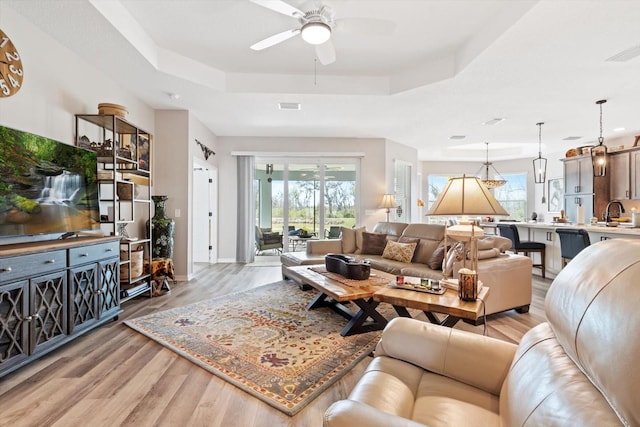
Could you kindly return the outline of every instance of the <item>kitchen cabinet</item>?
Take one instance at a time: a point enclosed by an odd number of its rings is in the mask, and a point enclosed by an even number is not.
[[[117,317],[121,311],[120,306],[118,238],[78,238],[66,240],[5,245],[0,248],[0,377],[51,351],[87,331]]]
[[[584,219],[587,223],[593,215],[594,209],[594,203],[595,195],[592,193],[577,193],[579,194],[565,195],[564,200],[564,204],[566,216],[572,224],[577,224],[577,217],[578,207],[582,205],[585,215]]]
[[[610,185],[610,195],[611,199],[622,200],[640,200],[640,174],[637,169],[640,168],[640,149],[634,149],[620,152],[615,152],[610,155],[610,165],[609,170],[611,174]]]
[[[630,159],[631,157],[629,152],[623,152],[610,155],[608,172],[611,172],[610,187],[610,193],[611,199],[623,200],[631,198],[630,185],[631,184],[630,177]]]
[[[569,158],[564,160],[565,188],[565,194],[589,193],[593,193],[593,176],[591,158],[589,157],[578,157],[576,158]]]
[[[559,238],[553,226],[548,228],[527,228],[523,233],[524,236],[529,235],[528,240],[545,244],[545,267],[546,273],[550,273],[554,275],[558,274],[562,268],[561,254]]]
[[[640,150],[635,150],[630,152],[630,175],[631,187],[630,189],[631,199],[640,200]]]
[[[610,199],[610,190],[609,185],[611,172],[604,177],[594,177],[592,167],[590,156],[584,155],[564,159],[565,203],[565,213],[570,222],[577,223],[577,207],[581,205],[584,209],[585,221],[594,216],[601,218],[605,210],[606,206]],[[608,171],[612,169],[608,167]]]

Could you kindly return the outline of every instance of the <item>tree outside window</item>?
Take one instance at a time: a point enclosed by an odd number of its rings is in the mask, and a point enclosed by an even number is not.
[[[501,177],[508,182],[504,185],[494,189],[494,195],[507,212],[509,212],[509,218],[514,220],[525,221],[527,214],[527,173],[516,173],[514,174],[501,174]]]

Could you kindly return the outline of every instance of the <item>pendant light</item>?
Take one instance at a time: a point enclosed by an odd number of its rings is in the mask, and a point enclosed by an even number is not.
[[[534,175],[535,183],[545,183],[546,179],[547,160],[546,158],[542,158],[541,153],[541,129],[544,122],[540,122],[536,124],[539,128],[539,153],[538,158],[534,159],[533,161]]]
[[[485,171],[485,178],[481,180],[487,188],[492,189],[505,185],[507,181],[503,179],[489,179],[489,167],[491,166],[495,172],[494,177],[501,176],[489,160],[489,147],[488,149],[489,142],[485,142],[486,146],[486,162],[484,163]],[[475,174],[478,175],[478,173]]]
[[[602,118],[602,104],[606,103],[606,100],[600,100],[595,102],[600,108],[600,135],[598,139],[599,145],[591,147],[590,151],[592,162],[593,169],[593,173],[594,177],[602,177],[606,176],[607,158],[607,148],[604,144]]]

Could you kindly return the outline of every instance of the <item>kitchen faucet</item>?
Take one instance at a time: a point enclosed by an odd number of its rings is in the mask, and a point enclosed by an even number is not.
[[[617,204],[619,212],[618,216],[620,216],[620,214],[625,213],[625,211],[624,207],[620,201],[618,200],[612,200],[607,204],[605,212],[605,221],[607,224],[612,221],[611,220],[610,213],[610,209],[613,204]]]

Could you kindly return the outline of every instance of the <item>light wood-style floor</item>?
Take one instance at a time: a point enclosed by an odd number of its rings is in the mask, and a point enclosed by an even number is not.
[[[0,426],[90,426],[94,427],[107,426],[235,426],[239,427],[264,426],[321,426],[323,412],[333,401],[345,398],[371,359],[365,359],[294,417],[289,417],[125,326],[123,320],[229,293],[241,291],[280,280],[280,267],[270,263],[252,265],[222,264],[202,267],[193,281],[173,285],[171,293],[157,298],[138,298],[125,304],[123,313],[118,320],[101,327],[9,375],[0,380]],[[488,335],[516,343],[528,329],[544,320],[543,301],[550,282],[534,276],[533,304],[528,314],[517,314],[514,310],[490,317],[488,324]],[[482,333],[483,326],[475,327],[460,322],[456,328]]]

